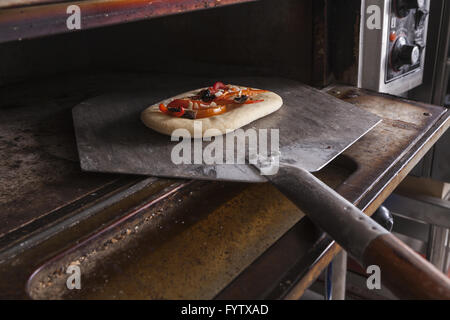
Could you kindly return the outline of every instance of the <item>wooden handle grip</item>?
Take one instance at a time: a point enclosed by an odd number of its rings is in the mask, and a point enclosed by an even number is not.
[[[388,288],[398,297],[404,299],[427,299],[450,300],[450,280],[442,273],[431,264],[391,234],[385,234],[373,240],[369,245],[364,254],[363,261],[366,266],[373,265],[379,266],[381,271],[381,282]]]
[[[360,210],[318,179],[305,170],[296,167],[284,165],[280,167],[278,174],[268,178],[277,188],[310,217],[313,222],[335,239],[337,243],[358,260],[367,266],[376,265],[380,267],[381,273],[381,282],[400,298],[413,299],[450,299],[450,287],[449,280],[432,265],[422,258],[372,219],[368,217]]]

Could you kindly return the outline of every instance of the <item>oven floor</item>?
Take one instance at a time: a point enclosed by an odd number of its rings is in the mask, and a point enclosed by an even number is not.
[[[87,173],[80,170],[72,121],[71,108],[86,98],[112,90],[118,90],[128,77],[105,75],[66,76],[53,79],[34,81],[0,88],[1,101],[0,106],[0,221],[0,237],[29,223],[55,210],[99,189],[125,178],[119,175]]]

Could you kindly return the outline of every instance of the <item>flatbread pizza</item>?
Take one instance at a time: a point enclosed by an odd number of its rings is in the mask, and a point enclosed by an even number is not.
[[[189,137],[194,137],[194,122],[201,121],[202,138],[215,136],[231,132],[280,109],[283,104],[282,97],[270,91],[234,85],[226,85],[217,81],[212,87],[204,88],[187,92],[162,101],[149,107],[141,113],[141,119],[146,126],[162,134],[171,135],[176,129],[185,129],[185,132],[189,133]]]

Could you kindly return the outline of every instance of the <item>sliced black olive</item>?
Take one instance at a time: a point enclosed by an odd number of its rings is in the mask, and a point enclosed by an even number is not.
[[[248,96],[244,95],[237,97],[234,98],[234,101],[240,104],[242,104],[246,102],[247,102],[248,98]]]
[[[183,108],[181,107],[168,107],[168,111],[176,113],[181,112],[182,112]]]
[[[202,90],[199,95],[200,95],[202,101],[206,102],[210,102],[214,100],[216,98],[214,94],[213,95],[209,89],[204,89],[206,90]]]
[[[195,110],[185,109],[185,113],[182,116],[182,118],[192,119],[196,119],[196,117],[197,111]]]

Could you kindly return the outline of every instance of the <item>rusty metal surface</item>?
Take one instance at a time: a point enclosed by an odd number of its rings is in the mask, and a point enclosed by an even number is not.
[[[152,18],[172,14],[177,14],[190,11],[211,8],[240,3],[254,1],[256,0],[157,0],[153,1],[143,0],[86,0],[84,1],[71,1],[70,4],[76,5],[80,7],[81,15],[81,29],[86,29]],[[16,8],[4,9],[0,10],[0,43],[10,41],[27,39],[35,37],[68,32],[70,31],[67,26],[67,20],[69,16],[66,12],[69,3],[63,3],[47,4]]]
[[[189,184],[182,181],[171,181],[149,178],[121,192],[86,206],[80,212],[60,221],[55,225],[46,226],[37,234],[31,234],[21,243],[16,244],[16,252],[22,248],[22,244],[26,245],[32,241],[36,242],[34,238],[46,233],[52,233],[55,229],[59,229],[46,239],[37,243],[33,247],[16,254],[10,255],[11,252],[0,250],[0,295],[4,298],[27,298],[28,294],[23,288],[32,273],[39,265],[55,256],[58,256],[58,252],[65,252],[64,248],[77,248],[77,244],[82,243],[88,239],[93,239],[92,235],[99,235],[105,229],[131,217],[139,215],[142,210],[147,209],[167,198],[171,195],[184,188]],[[152,217],[157,215],[154,211]],[[163,206],[168,207],[167,203]]]
[[[32,89],[27,90],[22,87],[23,91],[11,91],[7,88],[3,89],[0,94],[3,98],[0,104],[0,218],[2,222],[0,226],[0,236],[58,208],[115,181],[119,177],[80,172],[74,137],[70,108],[83,97],[75,95],[68,97],[55,89],[53,94],[60,97],[52,99],[46,97],[34,98]],[[16,93],[21,97],[12,97]]]
[[[31,216],[31,219],[19,227],[8,231],[0,237],[0,263],[33,247],[51,237],[65,228],[72,223],[78,224],[83,220],[93,215],[97,214],[101,210],[105,211],[106,207],[111,204],[111,201],[117,201],[118,194],[131,192],[133,186],[139,179],[123,178],[101,187],[77,199],[64,204],[44,214],[37,212],[35,217]],[[85,210],[86,214],[80,214],[80,210]],[[103,203],[99,206],[99,202]]]
[[[51,3],[65,2],[69,2],[72,0],[2,0],[0,3],[0,8],[6,8],[21,7],[33,5],[39,5]]]
[[[336,96],[359,107],[372,112],[382,117],[383,121],[370,134],[363,137],[358,144],[358,148],[349,148],[344,154],[356,162],[359,168],[359,172],[344,183],[351,190],[342,190],[349,196],[351,201],[359,203],[362,199],[383,176],[390,173],[390,169],[396,165],[400,159],[413,149],[421,138],[443,117],[448,117],[447,109],[422,103],[415,102],[392,96],[344,86],[328,88],[327,92]],[[363,207],[369,203],[362,203]]]
[[[58,261],[45,265],[30,281],[29,289],[33,298],[97,298],[118,299],[122,298],[149,299],[210,299],[264,251],[288,229],[303,217],[302,213],[267,183],[250,187],[184,231],[162,241],[157,241],[154,237],[161,237],[167,225],[163,224],[157,225],[151,220],[137,228],[122,226],[119,230],[134,230],[128,240],[112,241],[113,248],[105,256],[99,248],[110,239],[117,239],[112,234],[98,242],[87,243],[88,247],[63,257]],[[47,278],[63,267],[72,264],[79,264],[85,275],[85,289],[78,292],[69,292],[65,286],[65,276]],[[180,225],[185,224],[190,216],[199,214],[197,190],[193,189],[189,199],[183,199],[184,213],[171,223]],[[204,189],[200,189],[200,197],[218,197]],[[167,208],[159,214],[171,216],[171,209]],[[268,193],[276,195],[268,198]],[[157,229],[162,230],[158,236]]]
[[[70,214],[79,208],[129,184],[138,178],[130,176],[88,173],[82,172],[79,165],[71,113],[71,107],[88,97],[110,90],[120,90],[124,81],[136,80],[136,76],[128,74],[110,75],[96,75],[62,76],[56,79],[44,79],[0,88],[0,169],[0,218],[2,222],[0,226],[0,247],[7,245],[32,232],[36,231],[44,224]],[[136,87],[152,85],[141,79]]]

